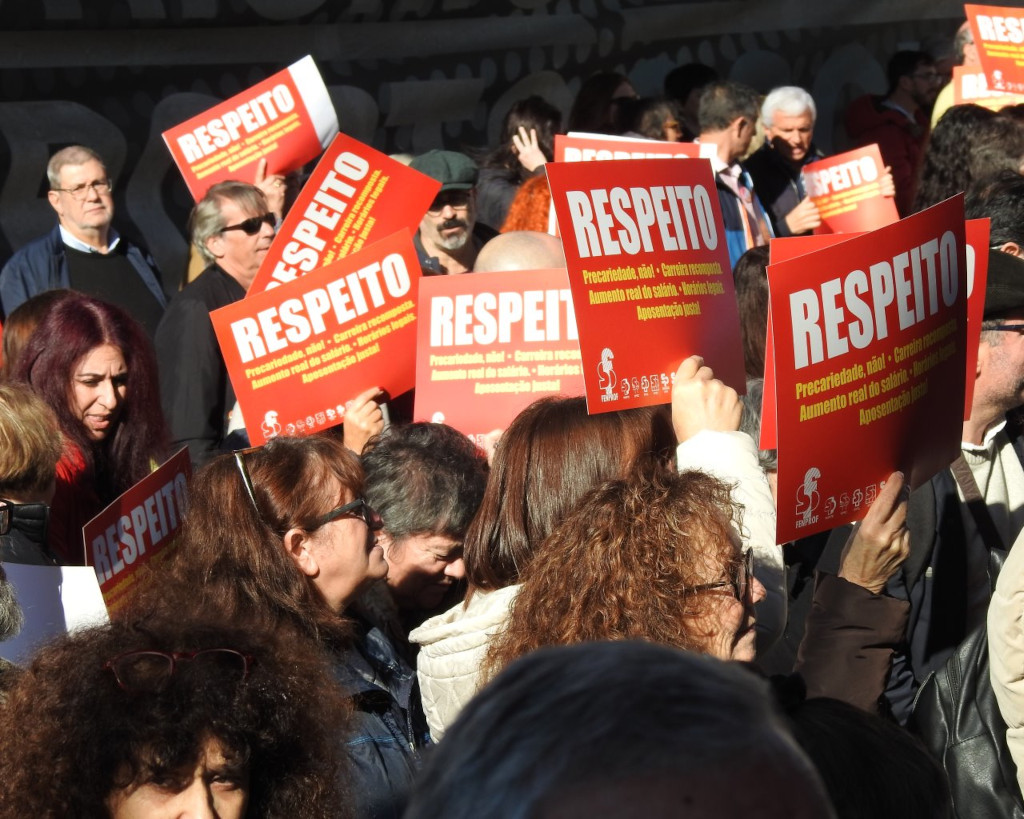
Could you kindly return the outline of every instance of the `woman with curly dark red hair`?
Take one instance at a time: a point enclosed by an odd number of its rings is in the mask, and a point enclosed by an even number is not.
[[[147,475],[166,453],[167,433],[160,404],[156,362],[153,347],[141,326],[120,308],[80,293],[70,292],[52,306],[30,338],[13,373],[14,379],[26,382],[54,409],[65,442],[64,453],[58,465],[56,493],[50,510],[50,548],[65,563],[80,564],[84,561],[81,527],[113,499]]]
[[[350,815],[343,790],[347,775],[337,736],[348,728],[349,709],[318,654],[304,643],[246,628],[165,620],[135,624],[115,623],[66,636],[41,650],[13,687],[0,714],[4,751],[0,758],[0,818],[49,817],[217,816],[223,819],[294,816],[331,818]]]

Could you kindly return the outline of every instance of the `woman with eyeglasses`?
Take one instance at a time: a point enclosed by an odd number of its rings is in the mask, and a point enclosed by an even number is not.
[[[196,474],[190,489],[190,504],[174,555],[160,571],[153,589],[139,604],[169,614],[184,607],[210,618],[236,617],[315,646],[327,654],[340,688],[348,693],[355,708],[355,736],[343,738],[353,767],[353,798],[358,816],[398,816],[418,763],[418,749],[428,741],[413,672],[381,631],[359,616],[352,605],[361,591],[388,574],[382,548],[375,540],[382,521],[363,499],[363,473],[357,458],[339,440],[322,434],[299,438],[279,437],[258,448],[218,457]]]
[[[4,748],[0,758],[0,817],[108,817],[115,819],[166,817],[348,817],[344,788],[349,774],[336,738],[349,724],[349,706],[332,684],[322,656],[305,643],[245,626],[183,620],[175,619],[130,624],[117,622],[65,636],[39,651],[8,694],[0,715]]]
[[[13,374],[13,380],[27,383],[55,412],[64,442],[63,454],[57,466],[56,489],[50,510],[49,547],[66,564],[84,564],[83,526],[116,497],[147,475],[167,452],[167,433],[160,405],[156,362],[152,344],[138,323],[118,307],[72,290],[53,304],[27,342]]]

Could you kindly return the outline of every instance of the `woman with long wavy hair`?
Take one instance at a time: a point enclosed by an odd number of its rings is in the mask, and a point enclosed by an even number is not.
[[[51,548],[61,561],[71,564],[84,563],[81,527],[113,499],[147,475],[165,455],[169,441],[160,403],[156,359],[151,343],[140,325],[119,307],[77,292],[69,292],[53,304],[30,337],[13,372],[13,379],[28,383],[56,413],[65,448],[57,468],[56,491],[51,507],[49,538]]]

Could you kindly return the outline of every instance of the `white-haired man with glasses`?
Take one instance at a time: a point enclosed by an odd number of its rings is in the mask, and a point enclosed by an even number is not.
[[[120,306],[140,322],[152,339],[167,303],[157,266],[146,250],[120,236],[111,225],[114,213],[113,186],[103,160],[94,150],[75,144],[55,153],[47,165],[48,201],[58,216],[58,225],[52,231],[21,248],[0,271],[0,306],[5,317],[29,298],[48,290],[62,288],[80,291]]]
[[[275,236],[276,219],[260,189],[246,182],[228,181],[213,185],[196,205],[190,219],[191,241],[208,265],[204,272],[173,298],[157,331],[155,342],[160,375],[162,405],[174,446],[188,445],[193,464],[198,468],[216,454],[227,433],[230,413],[235,404],[235,397],[208,313],[244,298]]]

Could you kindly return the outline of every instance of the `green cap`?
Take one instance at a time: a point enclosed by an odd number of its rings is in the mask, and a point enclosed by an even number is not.
[[[476,184],[478,176],[478,167],[471,158],[461,153],[434,149],[414,158],[410,163],[410,167],[441,182],[441,191],[472,189]]]

